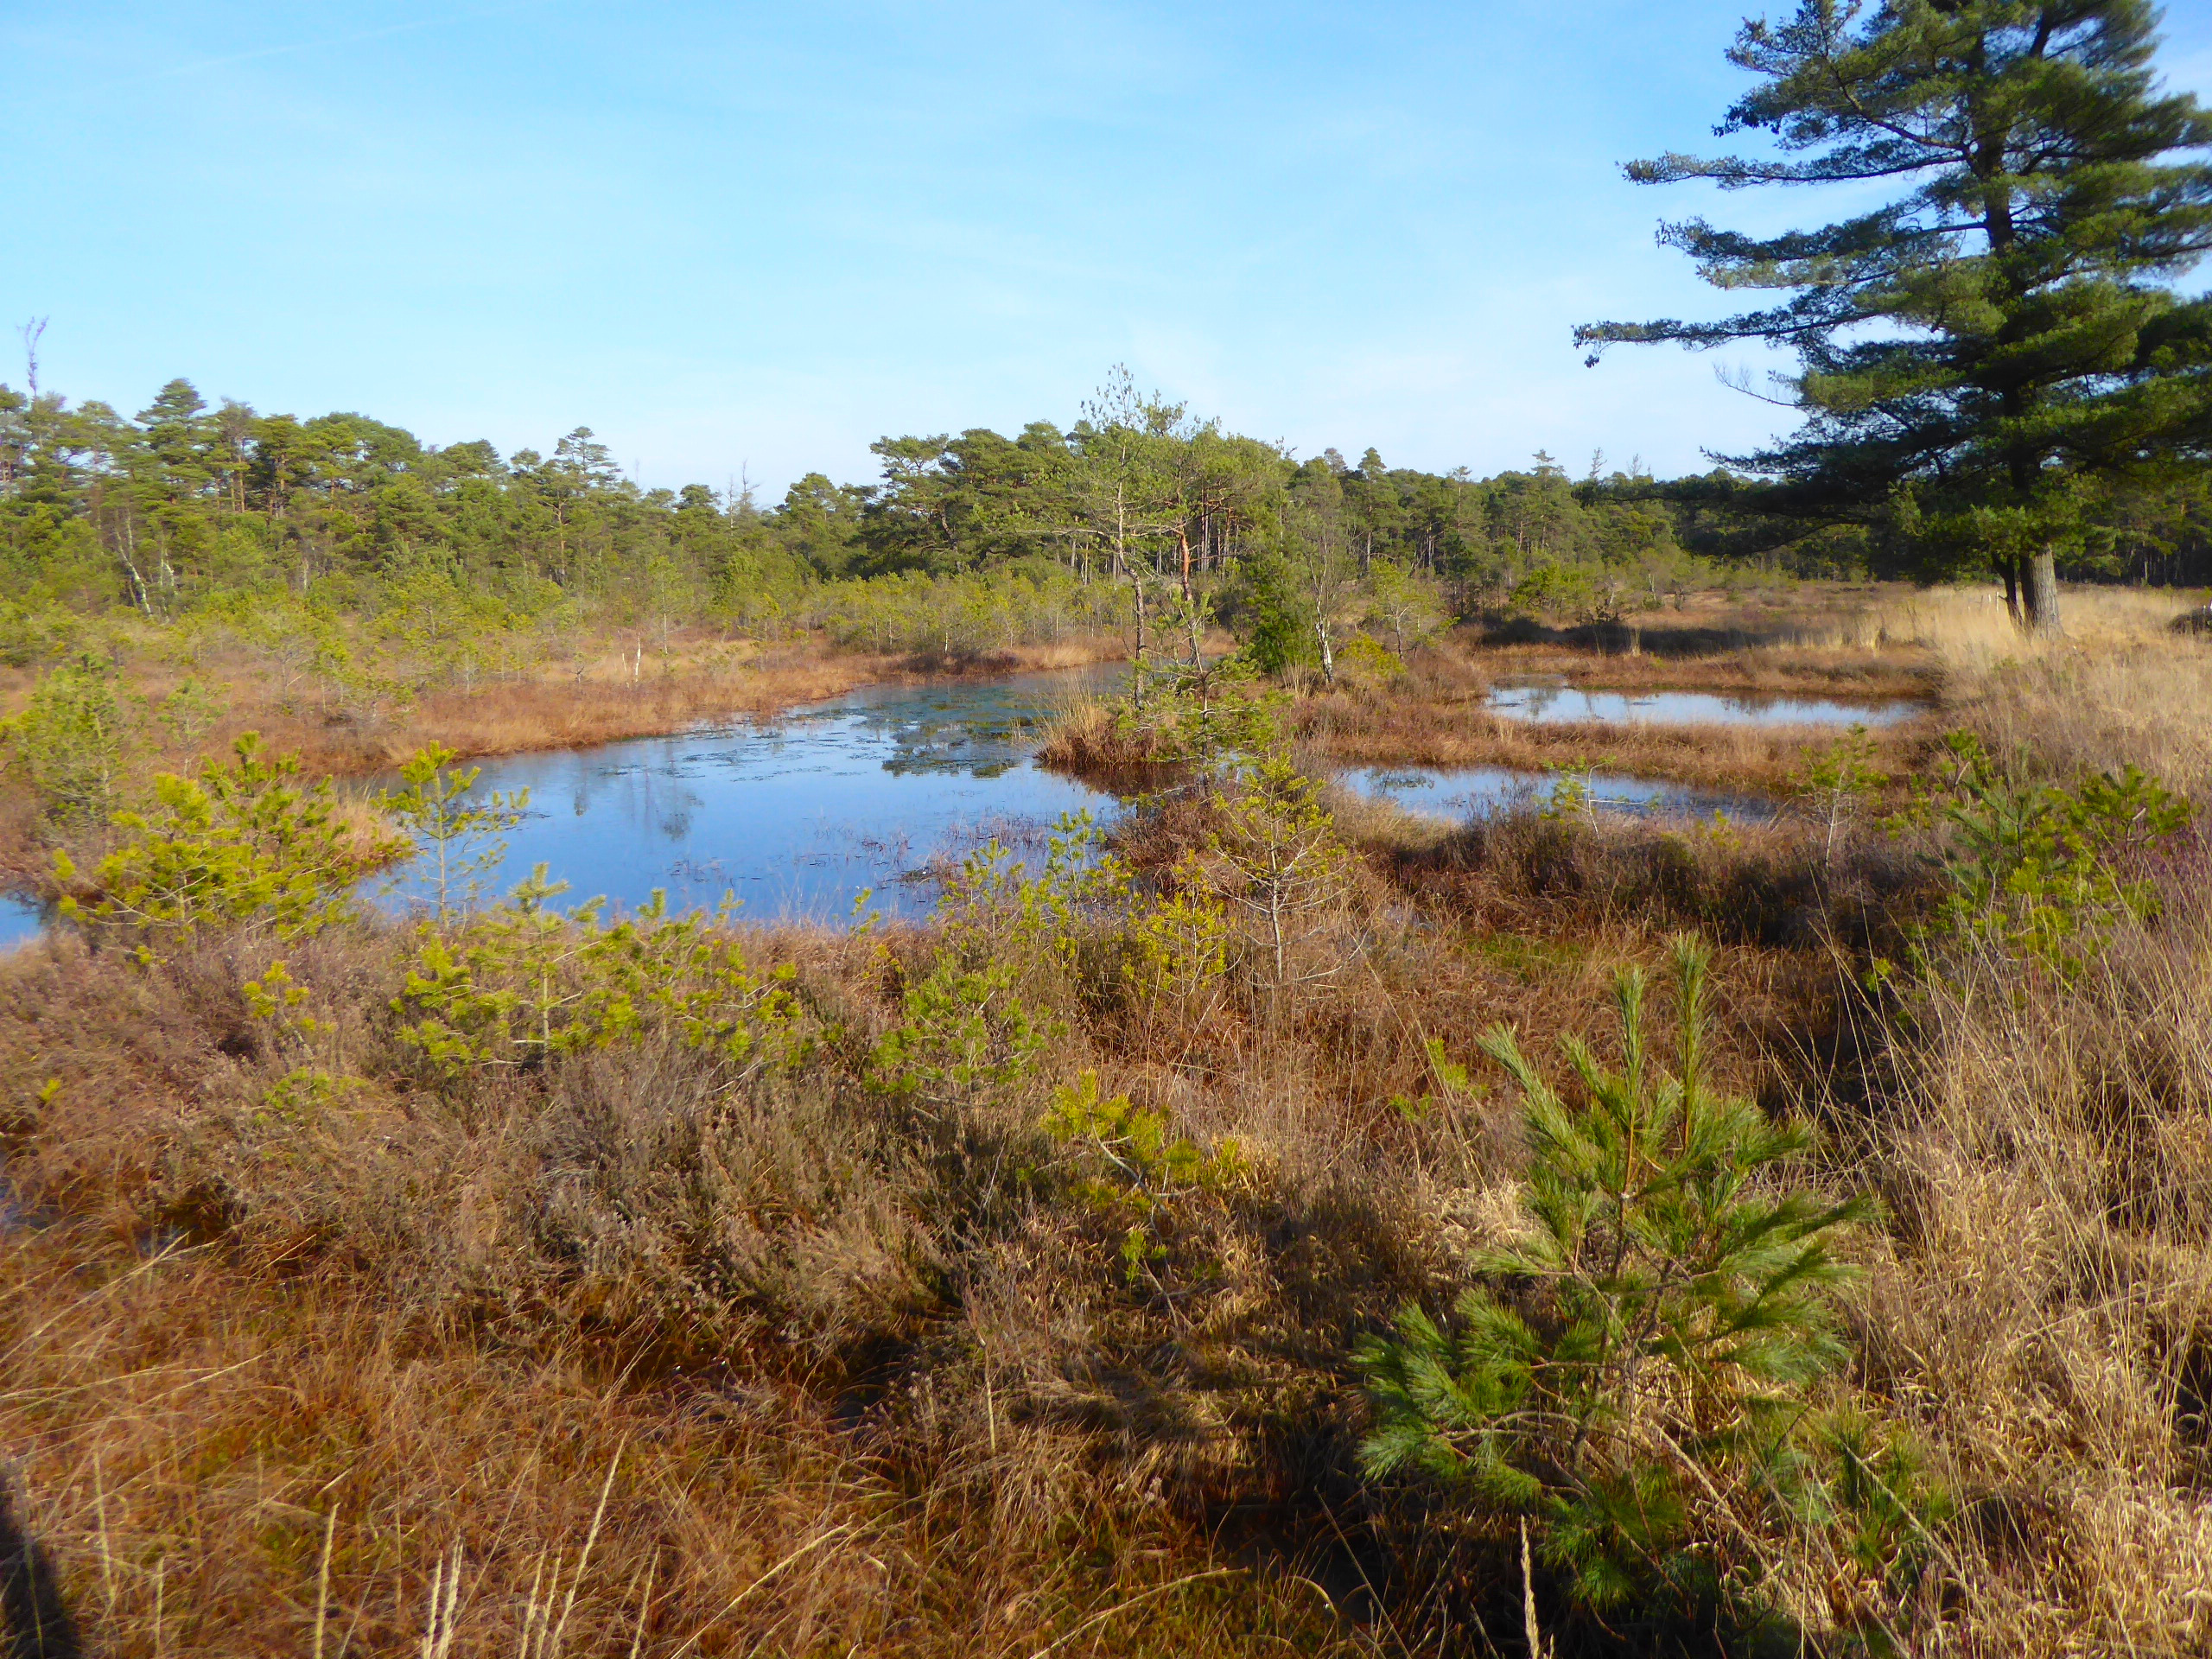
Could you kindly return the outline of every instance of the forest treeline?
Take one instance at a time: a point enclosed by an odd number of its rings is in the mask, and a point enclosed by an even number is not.
[[[1154,583],[1185,591],[1240,568],[1262,568],[1313,617],[1370,586],[1376,564],[1424,583],[1456,611],[1510,607],[1582,621],[1657,602],[1731,569],[1809,577],[1925,575],[1915,550],[1875,528],[1796,524],[1762,513],[1758,485],[1723,471],[1666,481],[1594,458],[1579,476],[1541,452],[1528,467],[1484,478],[1389,466],[1370,447],[1354,465],[1332,448],[1307,460],[1192,416],[1117,373],[1072,424],[879,440],[880,478],[854,484],[810,473],[766,506],[747,488],[646,489],[624,474],[588,429],[505,456],[483,440],[437,446],[362,414],[264,415],[234,401],[213,408],[187,380],[172,380],[137,414],[0,385],[0,565],[6,631],[20,636],[41,612],[133,611],[168,621],[290,603],[328,613],[434,611],[450,627],[533,617],[563,606],[620,625],[823,626],[879,646],[961,648],[987,633],[1032,635],[1122,613]],[[2104,504],[2069,575],[2167,583],[2212,578],[2212,491],[2197,484]]]

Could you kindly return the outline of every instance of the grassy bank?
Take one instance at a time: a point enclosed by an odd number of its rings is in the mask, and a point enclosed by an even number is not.
[[[1750,696],[1807,696],[1868,702],[1914,698],[1929,705],[1925,717],[1872,729],[1874,764],[1901,778],[1923,769],[1936,732],[1969,723],[2009,748],[2051,743],[2068,770],[2103,766],[2122,753],[2164,774],[2199,764],[2192,723],[2172,714],[2202,696],[2191,654],[2177,652],[2171,625],[2187,599],[2131,590],[2082,590],[2072,594],[2068,637],[2050,648],[2025,648],[1996,596],[1962,589],[1905,593],[1844,590],[1814,594],[1797,607],[1708,603],[1646,618],[1636,626],[1643,649],[1628,656],[1611,627],[1530,645],[1515,630],[1460,630],[1412,657],[1402,677],[1304,685],[1292,709],[1294,728],[1320,758],[1343,764],[1497,766],[1530,771],[1587,766],[1707,788],[1787,792],[1811,755],[1835,742],[1837,728],[1528,722],[1491,713],[1486,703],[1494,685],[1554,680],[1583,689],[1639,692],[1691,690]],[[2024,667],[2048,689],[2024,695]]]
[[[282,752],[299,754],[312,772],[339,775],[388,769],[427,741],[438,741],[465,757],[582,746],[672,731],[711,717],[769,714],[865,686],[1034,672],[1120,660],[1127,643],[1109,636],[1088,636],[954,657],[845,650],[812,635],[771,643],[679,632],[652,651],[613,637],[569,642],[562,653],[480,676],[449,677],[415,688],[373,685],[364,689],[272,671],[265,655],[217,641],[182,642],[161,631],[124,628],[107,643],[123,702],[159,710],[183,690],[195,702],[195,717],[186,722],[147,721],[141,736],[152,758],[173,765],[227,751],[239,731],[257,730]],[[21,713],[46,667],[0,667],[0,717]]]

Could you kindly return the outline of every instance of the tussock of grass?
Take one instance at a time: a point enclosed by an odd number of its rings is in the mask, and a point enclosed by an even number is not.
[[[1163,779],[1177,771],[1176,763],[1162,756],[1156,732],[1120,718],[1121,706],[1088,698],[1074,703],[1055,720],[1036,756],[1043,766],[1076,776],[1107,783],[1140,785]]]
[[[2157,929],[2123,928],[2073,983],[2048,976],[2023,985],[2017,964],[1986,957],[1963,963],[1890,1052],[1899,1110],[1866,1129],[1869,1154],[1897,1221],[1869,1294],[1865,1360],[1869,1383],[1932,1431],[1969,1509],[1961,1537],[1961,1646],[2061,1652],[2084,1640],[2104,1650],[2188,1651],[2212,1637],[2212,1611],[2195,1591],[2212,1580],[2212,1527],[2205,1397],[2212,1315],[2212,906],[2202,855],[2174,872],[2171,912]]]

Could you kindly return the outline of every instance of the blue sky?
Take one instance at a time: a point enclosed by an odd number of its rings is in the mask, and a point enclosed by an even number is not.
[[[1630,187],[1617,163],[1633,156],[1700,147],[1744,79],[1721,56],[1743,3],[1366,5],[752,3],[169,4],[74,3],[3,14],[11,205],[0,261],[0,320],[45,315],[44,384],[135,411],[171,375],[272,412],[359,409],[442,443],[484,435],[508,452],[588,423],[650,486],[748,475],[772,497],[804,470],[865,478],[876,435],[1069,418],[1111,365],[1299,454],[1376,445],[1390,463],[1493,471],[1547,448],[1580,472],[1594,447],[1670,474],[1764,437],[1783,414],[1716,383],[1713,357],[1622,351],[1585,370],[1567,331],[1592,318],[1717,314],[1719,299],[1652,239],[1656,219],[1703,210],[1755,229],[1811,216],[1809,200]],[[2168,80],[2212,95],[2212,7],[2191,3],[2168,14]]]

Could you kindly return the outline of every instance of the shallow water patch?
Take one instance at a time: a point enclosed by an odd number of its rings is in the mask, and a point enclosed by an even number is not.
[[[1033,757],[1052,718],[1078,696],[1112,691],[1123,671],[1115,668],[1027,676],[995,683],[868,689],[760,724],[748,721],[576,750],[520,755],[483,762],[479,791],[530,790],[529,815],[505,838],[508,856],[493,887],[502,891],[540,862],[569,887],[565,905],[598,897],[632,910],[663,889],[672,908],[712,907],[730,893],[748,921],[799,920],[843,926],[865,891],[867,909],[900,918],[927,915],[949,865],[994,837],[1035,863],[1056,821],[1081,810],[1106,823],[1122,810],[1113,794],[1038,766]],[[1503,769],[1359,766],[1338,775],[1354,791],[1433,816],[1459,818],[1546,798],[1558,780],[1549,775]],[[1587,779],[1592,810],[1759,819],[1772,816],[1765,803],[1648,779],[1599,772]],[[389,909],[408,910],[429,898],[429,870],[418,862],[372,888]]]
[[[1338,775],[1344,784],[1370,798],[1389,801],[1410,811],[1456,820],[1550,803],[1560,783],[1555,775],[1494,767],[1364,766],[1346,769]],[[1594,811],[1653,817],[1710,817],[1719,812],[1740,822],[1769,822],[1775,815],[1771,804],[1753,798],[1698,790],[1675,783],[1595,772],[1581,779]]]
[[[863,891],[868,908],[893,917],[926,914],[938,888],[931,872],[990,839],[1036,841],[1064,814],[1087,809],[1103,819],[1116,809],[1109,794],[1039,768],[1032,757],[1051,718],[1071,698],[1111,683],[1118,669],[1028,676],[994,684],[868,689],[757,725],[750,721],[578,750],[512,756],[483,762],[478,791],[530,790],[528,816],[504,837],[507,855],[493,887],[504,890],[540,861],[569,887],[564,905],[599,897],[631,910],[664,889],[672,908],[713,907],[729,893],[747,921],[848,922]],[[409,909],[429,898],[429,872],[417,864],[378,888],[386,907]]]
[[[0,950],[11,950],[37,937],[45,928],[51,917],[50,907],[38,899],[17,894],[0,894]]]
[[[1587,690],[1561,684],[1522,684],[1495,687],[1488,702],[1491,711],[1506,718],[1541,724],[1637,724],[1682,726],[1712,725],[1759,728],[1795,726],[1878,727],[1897,724],[1925,711],[1929,705],[1910,699],[1862,703],[1837,700],[1673,690],[1645,692]]]

